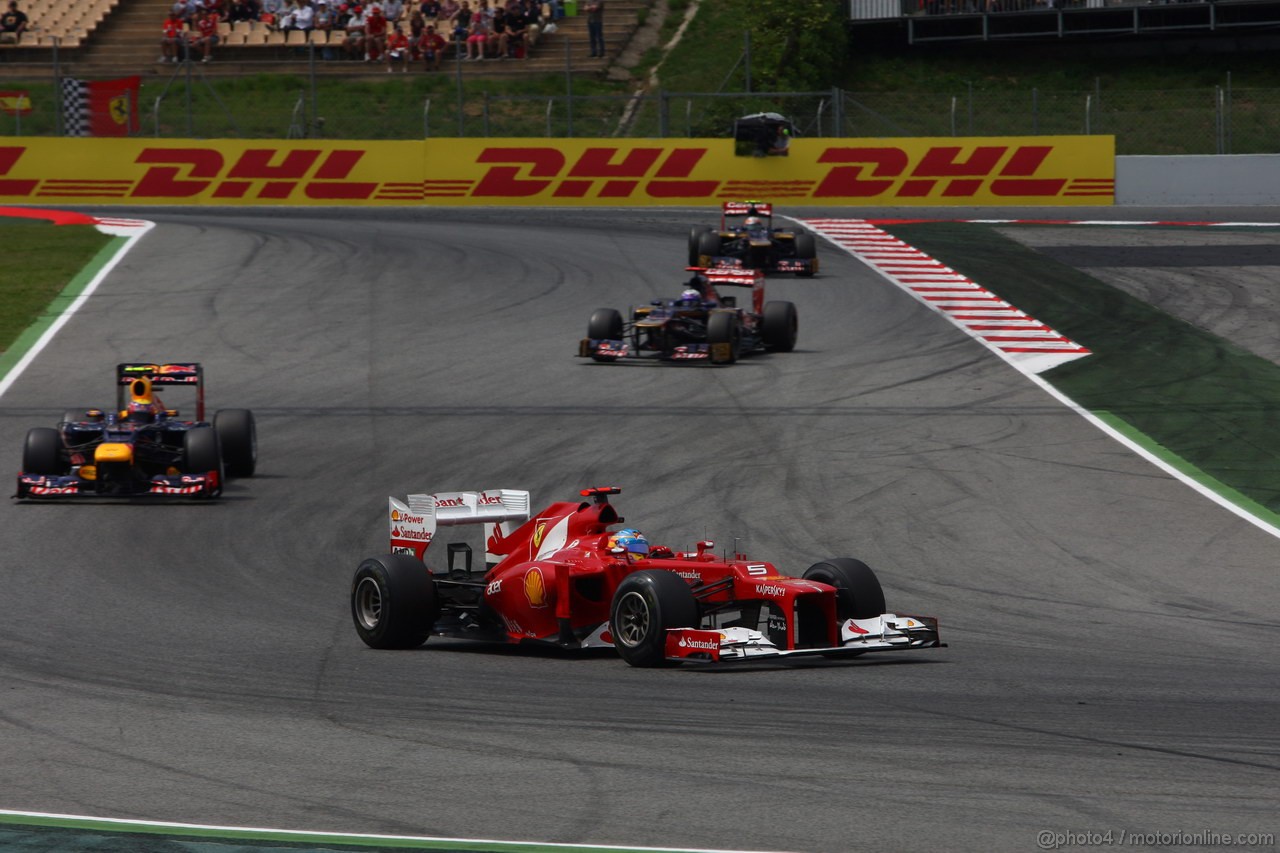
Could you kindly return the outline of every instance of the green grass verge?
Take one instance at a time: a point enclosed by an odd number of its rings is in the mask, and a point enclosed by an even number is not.
[[[7,351],[21,333],[45,313],[54,297],[114,238],[86,225],[56,226],[46,222],[0,220],[0,245],[5,246],[5,259],[0,268],[0,352]]]
[[[1047,372],[1043,377],[1088,410],[1110,413],[1173,454],[1273,512],[1280,510],[1280,366],[1152,307],[1145,302],[999,234],[992,226],[964,223],[890,225],[886,230],[970,277],[1014,305],[1092,350],[1094,354]]]

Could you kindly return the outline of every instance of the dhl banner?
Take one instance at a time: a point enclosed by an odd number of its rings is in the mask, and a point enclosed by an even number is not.
[[[0,203],[169,205],[212,204],[336,205],[667,206],[752,198],[829,206],[1110,205],[1115,195],[1114,136],[794,139],[789,157],[737,157],[732,139],[627,140],[490,138],[401,141],[203,140],[20,138],[0,141]]]

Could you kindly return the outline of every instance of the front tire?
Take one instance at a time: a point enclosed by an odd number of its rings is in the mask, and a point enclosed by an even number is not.
[[[710,363],[715,364],[731,364],[737,361],[739,351],[741,334],[738,314],[733,311],[714,311],[707,320],[707,339],[710,346]]]
[[[849,558],[832,558],[813,565],[803,573],[803,578],[833,586],[836,590],[836,615],[838,620],[875,618],[886,612],[883,590],[873,570],[860,560]]]
[[[666,659],[665,651],[667,630],[674,628],[698,628],[700,620],[697,603],[687,583],[671,571],[645,570],[632,573],[624,578],[615,591],[611,607],[610,629],[614,643],[621,657],[629,664],[636,667],[658,667],[676,665]]]
[[[219,437],[221,454],[228,476],[237,477],[252,477],[256,468],[257,451],[256,432],[256,421],[251,411],[246,409],[221,410],[215,414],[213,425]]]
[[[45,427],[37,427],[29,430],[25,440],[23,456],[23,473],[45,475],[57,475],[63,473],[65,466],[62,459],[62,444],[61,437],[57,429]]]
[[[376,649],[404,649],[420,647],[429,637],[433,626],[439,615],[439,603],[435,585],[425,564],[410,555],[396,554],[365,559],[358,567],[353,579],[351,591],[351,611],[357,634],[366,645]]]
[[[762,336],[766,349],[776,352],[790,352],[794,350],[798,335],[798,315],[794,304],[788,301],[773,301],[765,304],[762,317]]]
[[[612,308],[602,308],[597,310],[591,315],[588,326],[588,338],[595,340],[622,340],[624,323],[620,312]]]
[[[206,474],[212,472],[216,472],[216,487],[210,490],[206,497],[215,497],[221,493],[225,474],[220,443],[217,432],[214,428],[205,426],[187,430],[184,435],[183,456],[183,470],[190,474]]]

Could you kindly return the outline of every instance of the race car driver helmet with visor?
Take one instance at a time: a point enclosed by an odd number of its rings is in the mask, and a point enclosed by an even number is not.
[[[649,542],[639,530],[631,528],[627,528],[615,532],[608,538],[607,547],[610,552],[623,552],[639,556],[647,556],[650,549]]]
[[[153,394],[150,380],[144,377],[133,381],[130,386],[130,400],[121,416],[124,420],[135,423],[150,423],[155,421],[162,406]]]

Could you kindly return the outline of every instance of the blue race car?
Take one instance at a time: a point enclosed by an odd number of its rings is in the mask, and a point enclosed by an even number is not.
[[[212,423],[205,422],[203,370],[198,363],[124,363],[117,366],[117,398],[114,410],[88,409],[67,411],[56,428],[35,427],[27,433],[16,499],[51,499],[82,496],[97,497],[174,496],[213,498],[221,494],[225,476],[250,477],[255,471],[257,454],[255,418],[248,409],[227,409],[217,412]],[[192,388],[195,392],[195,420],[182,419],[177,409],[167,408],[156,393],[157,389]]]

